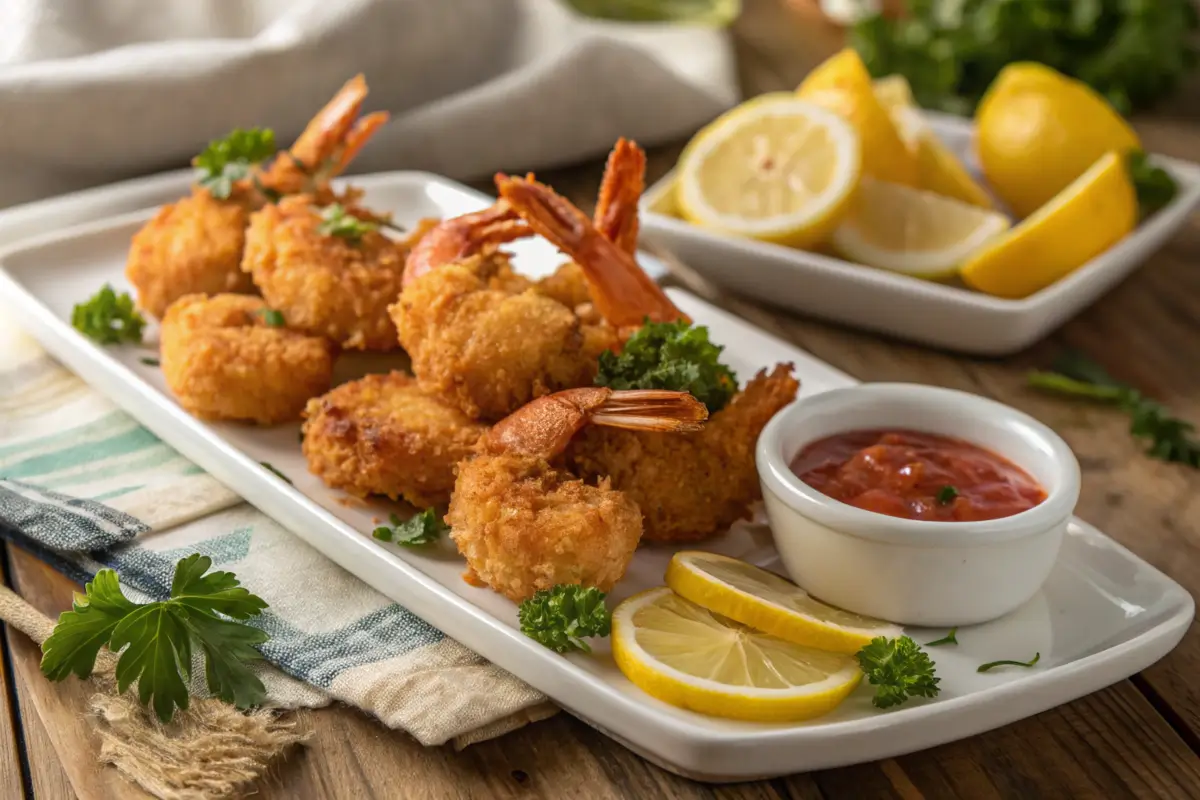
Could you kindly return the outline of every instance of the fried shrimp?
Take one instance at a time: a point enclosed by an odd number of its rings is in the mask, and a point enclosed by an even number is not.
[[[452,526],[451,536],[469,565],[465,580],[484,583],[516,603],[557,584],[579,584],[607,591],[622,577],[642,535],[642,519],[636,503],[602,479],[595,485],[588,484],[552,464],[577,432],[590,425],[640,430],[695,432],[707,415],[704,406],[687,393],[664,391],[617,391],[590,386],[541,397],[495,425],[479,443],[477,456],[461,464],[446,521]]]
[[[362,75],[350,80],[308,126],[287,153],[280,154],[266,170],[254,170],[250,176],[234,182],[227,198],[219,198],[203,187],[193,185],[191,195],[164,207],[133,237],[125,274],[135,289],[139,306],[159,319],[173,301],[185,295],[197,293],[253,293],[254,285],[240,267],[250,213],[267,202],[267,194],[274,196],[299,192],[315,192],[325,203],[334,199],[328,180],[341,172],[376,130],[387,120],[387,113],[375,113],[359,119],[358,114],[368,91]]]
[[[265,303],[259,298],[247,295],[226,294],[213,296],[189,295],[174,302],[168,309],[161,326],[161,365],[167,385],[184,408],[199,417],[215,420],[244,420],[266,425],[297,419],[310,398],[329,390],[335,348],[327,340],[268,324],[264,319]]]
[[[247,233],[242,269],[253,276],[253,280],[270,306],[283,314],[289,327],[312,334],[325,336],[347,349],[368,350],[388,350],[397,347],[397,332],[387,310],[400,294],[407,247],[380,232],[375,225],[349,229],[347,236],[330,232],[322,216],[322,208],[308,195],[295,195],[253,213]],[[353,221],[359,219],[370,222],[372,216],[352,206],[345,209]]]
[[[341,385],[324,395],[310,400],[304,413],[303,448],[311,472],[331,486],[361,497],[377,494],[407,501],[418,507],[445,506],[455,484],[455,466],[470,455],[488,426],[468,420],[460,411],[421,389],[413,377],[397,371],[386,375],[372,375]]]
[[[644,539],[648,541],[678,542],[699,540],[721,532],[748,515],[751,504],[762,497],[755,462],[755,446],[760,432],[773,415],[794,399],[799,386],[789,365],[777,365],[769,375],[764,369],[721,410],[713,414],[701,431],[692,434],[675,435],[591,427],[574,440],[567,452],[568,467],[586,480],[604,478],[638,504],[644,516]]]

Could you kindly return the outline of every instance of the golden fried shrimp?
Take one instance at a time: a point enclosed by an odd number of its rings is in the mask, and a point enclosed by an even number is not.
[[[348,350],[390,350],[397,346],[397,331],[386,309],[399,296],[407,248],[378,230],[366,230],[353,239],[322,232],[322,209],[307,195],[295,195],[253,213],[247,233],[242,269],[249,274],[269,305],[283,314],[290,328],[327,337]],[[367,220],[371,218],[350,206],[346,212]]]
[[[335,199],[328,180],[342,171],[375,130],[387,120],[386,112],[356,118],[368,90],[361,74],[347,83],[333,100],[314,118],[290,150],[277,156],[270,167],[234,184],[228,198],[215,198],[208,190],[195,185],[190,196],[163,207],[133,238],[125,273],[135,290],[139,306],[159,319],[171,303],[185,295],[199,293],[253,293],[255,287],[241,267],[245,235],[251,212],[267,202],[262,190],[282,195],[302,191],[313,192],[325,202]]]
[[[617,391],[591,386],[543,396],[498,423],[479,443],[477,456],[461,464],[446,520],[452,527],[451,535],[468,565],[465,580],[483,583],[517,603],[557,584],[579,584],[607,591],[622,577],[642,535],[642,520],[637,505],[603,479],[592,486],[551,464],[578,431],[590,425],[654,431],[695,431],[708,414],[703,405],[686,393],[663,391]]]
[[[244,420],[266,425],[297,419],[310,398],[329,390],[335,349],[329,341],[280,327],[270,327],[260,313],[268,306],[259,298],[247,295],[225,294],[216,296],[188,295],[170,305],[161,325],[161,365],[167,385],[175,395],[181,406],[198,417],[216,420]]]
[[[372,375],[341,385],[324,395],[310,400],[305,411],[303,447],[310,471],[329,485],[360,497],[377,494],[407,501],[418,507],[447,506],[455,481],[455,466],[470,454],[488,426],[468,420],[460,411],[421,389],[413,377],[396,371],[386,375]]]
[[[644,516],[644,540],[673,542],[696,541],[724,531],[737,520],[746,517],[751,504],[762,497],[755,462],[755,447],[759,434],[771,417],[795,398],[798,388],[790,364],[777,366],[769,375],[763,370],[723,409],[715,413],[700,432],[687,435],[668,435],[590,427],[574,440],[567,452],[568,467],[585,479],[609,478],[613,486],[637,502]]]

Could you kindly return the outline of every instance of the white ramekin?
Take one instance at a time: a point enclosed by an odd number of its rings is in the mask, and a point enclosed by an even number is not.
[[[776,546],[789,573],[798,584],[823,601],[854,612],[915,627],[969,625],[994,619],[1019,607],[1038,591],[1052,568],[1080,491],[1079,465],[1067,444],[1055,432],[1026,414],[986,398],[953,390],[919,385],[877,383],[834,390],[801,399],[778,414],[765,428],[757,444],[757,465]],[[1047,499],[1033,509],[1005,518],[975,522],[937,522],[901,519],[856,508],[833,499],[806,485],[790,471],[789,462],[809,443],[834,434],[863,429],[908,429],[962,438],[1005,457],[1031,474],[1047,492]]]

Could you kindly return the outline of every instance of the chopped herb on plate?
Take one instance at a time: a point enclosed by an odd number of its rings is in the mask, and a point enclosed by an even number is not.
[[[106,345],[127,342],[135,343],[141,341],[145,320],[137,310],[130,295],[124,292],[117,294],[110,284],[106,284],[86,302],[74,305],[71,321],[73,327],[96,342]]]
[[[435,542],[449,529],[436,509],[429,508],[403,521],[395,514],[389,514],[390,525],[382,525],[374,529],[371,535],[380,540],[406,546],[419,546]]]
[[[956,636],[957,631],[957,627],[950,630],[945,636],[936,640],[925,643],[924,647],[950,645],[956,645],[958,644]]]
[[[586,637],[605,637],[611,633],[611,616],[605,604],[605,593],[596,588],[577,585],[557,585],[550,589],[540,590],[532,597],[522,602],[518,609],[521,632],[555,652],[562,653],[572,650],[591,652],[590,646],[582,639]]]
[[[1030,660],[1025,662],[1012,660],[1000,660],[987,663],[981,665],[977,668],[977,672],[984,673],[1001,666],[1014,666],[1026,668],[1031,668],[1039,662],[1040,658],[1040,651]]]
[[[253,167],[274,155],[277,150],[273,130],[253,128],[248,130],[236,129],[223,139],[214,140],[192,161],[197,170],[197,183],[208,190],[213,197],[226,200],[231,194],[235,183],[249,176]]]
[[[935,676],[935,668],[933,662],[914,640],[907,636],[888,639],[879,635],[857,652],[859,664],[869,683],[876,688],[872,702],[876,707],[884,709],[905,703],[910,697],[935,697],[939,692],[939,678]]]

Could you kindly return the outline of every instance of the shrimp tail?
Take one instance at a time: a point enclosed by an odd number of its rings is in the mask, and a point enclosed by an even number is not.
[[[647,318],[657,322],[671,322],[688,319],[671,301],[662,289],[644,272],[631,255],[599,232],[579,209],[547,186],[534,180],[497,175],[496,184],[501,197],[510,204],[534,232],[546,238],[581,266],[596,308],[611,325],[620,328],[639,325]]]
[[[617,142],[608,159],[593,219],[594,226],[601,234],[632,256],[636,253],[639,230],[638,204],[645,187],[645,173],[646,161],[645,152],[634,142],[621,137]]]
[[[659,390],[614,390],[603,387],[584,387],[560,392],[535,399],[495,425],[480,443],[483,452],[524,454],[548,459],[564,451],[573,436],[589,424],[643,431],[684,433],[698,431],[708,414],[705,405],[686,392]]]
[[[531,235],[532,231],[506,201],[500,201],[485,210],[446,220],[432,228],[417,241],[406,260],[402,283],[405,287],[421,276],[437,267]]]

